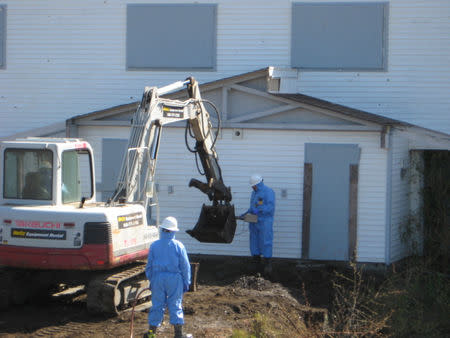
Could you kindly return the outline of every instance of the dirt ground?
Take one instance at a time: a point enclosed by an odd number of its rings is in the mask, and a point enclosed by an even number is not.
[[[244,258],[232,258],[222,259],[197,257],[190,260],[199,263],[196,291],[186,293],[183,302],[185,320],[184,333],[192,333],[194,337],[231,337],[233,333],[240,329],[249,332],[267,325],[271,327],[267,331],[278,337],[299,337],[307,324],[315,323],[321,326],[326,317],[326,312],[323,308],[328,305],[330,285],[324,269],[315,269],[299,270],[294,262],[274,261],[273,275],[266,278],[256,271],[250,261]],[[116,317],[94,316],[86,311],[85,295],[81,293],[71,297],[54,297],[43,303],[18,306],[0,313],[0,337],[130,337],[133,330],[134,337],[141,337],[147,329],[147,312],[135,312],[132,322],[131,312],[124,313]],[[158,331],[159,337],[173,337],[173,328],[169,323],[169,318],[166,312],[163,324]]]

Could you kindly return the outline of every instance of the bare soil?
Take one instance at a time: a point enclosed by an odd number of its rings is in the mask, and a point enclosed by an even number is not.
[[[185,317],[184,333],[192,333],[194,337],[230,337],[237,330],[253,331],[264,325],[270,326],[266,331],[277,337],[299,337],[307,325],[316,325],[320,328],[326,318],[327,311],[323,309],[328,306],[330,295],[330,285],[327,271],[323,268],[315,269],[299,270],[294,262],[274,261],[272,275],[264,277],[247,258],[190,258],[199,263],[196,292],[186,292],[183,302]],[[0,313],[0,337],[130,337],[132,330],[135,337],[141,337],[148,327],[147,320],[147,312],[124,313],[116,317],[109,317],[89,314],[86,308],[85,294],[81,293],[70,297],[52,297],[46,301],[14,307]],[[158,337],[173,337],[173,328],[169,323],[168,313],[158,331]]]

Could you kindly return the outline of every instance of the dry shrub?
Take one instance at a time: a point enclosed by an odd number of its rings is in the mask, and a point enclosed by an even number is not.
[[[279,333],[274,329],[273,325],[270,321],[270,317],[260,313],[256,313],[253,319],[252,324],[251,331],[250,333],[244,330],[234,330],[233,333],[232,338],[265,338],[280,337]]]
[[[333,280],[334,298],[331,310],[330,331],[326,332],[333,337],[340,336],[349,336],[353,337],[364,336],[375,336],[382,335],[386,328],[391,312],[386,310],[383,301],[384,295],[376,285],[375,279],[364,280],[363,275],[363,267],[358,268],[355,263],[350,263],[350,272],[335,272],[335,277]]]

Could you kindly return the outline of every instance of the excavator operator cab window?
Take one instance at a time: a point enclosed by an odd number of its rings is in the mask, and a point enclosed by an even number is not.
[[[47,149],[19,149],[14,148],[5,150],[4,167],[3,197],[7,199],[51,200],[52,200],[53,176],[53,152]]]
[[[93,188],[90,153],[86,150],[76,150],[70,150],[62,152],[62,184],[61,188],[62,192],[62,202],[67,203],[80,202],[82,197],[89,199],[93,196]]]

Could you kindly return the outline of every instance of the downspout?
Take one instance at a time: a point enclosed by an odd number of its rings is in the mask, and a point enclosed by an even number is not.
[[[392,176],[393,154],[393,137],[391,127],[387,125],[386,130],[386,135],[388,139],[387,146],[387,156],[386,179],[386,203],[385,208],[386,212],[385,221],[385,264],[388,265],[391,263],[391,238],[392,206]]]

